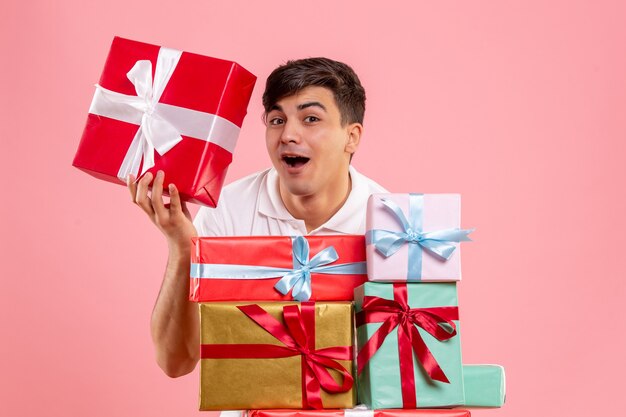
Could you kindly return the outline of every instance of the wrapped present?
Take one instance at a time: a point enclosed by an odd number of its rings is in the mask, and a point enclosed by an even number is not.
[[[74,160],[73,165],[100,179],[123,184],[130,173],[137,176],[164,169],[166,182],[163,193],[167,195],[167,184],[175,183],[182,199],[213,207],[217,205],[218,199],[255,82],[256,77],[236,63],[115,37],[90,107],[84,132]]]
[[[397,283],[393,284],[368,282],[355,290],[357,336],[359,353],[357,357],[359,401],[373,409],[402,408],[425,408],[464,405],[464,398],[460,335],[456,283]]]
[[[248,410],[248,417],[471,417],[469,410],[453,409],[412,409],[414,410],[405,409],[372,410],[356,408],[355,409],[337,410],[282,410],[278,409],[272,410]]]
[[[504,368],[499,365],[463,365],[463,375],[465,398],[465,406],[472,407],[501,407],[504,405],[506,392],[505,383],[505,375]]]
[[[370,281],[457,281],[461,279],[459,242],[470,240],[467,235],[473,231],[460,229],[460,194],[373,194],[368,201],[366,225],[368,277]]]
[[[365,258],[364,236],[339,235],[335,236],[259,237],[210,237],[194,238],[192,244],[190,301],[250,300],[347,301],[353,300],[353,290],[367,280]]]
[[[352,388],[353,327],[351,303],[278,302],[249,304],[221,302],[200,304],[201,324],[200,373],[200,410],[276,408],[349,408],[355,405],[355,393]]]

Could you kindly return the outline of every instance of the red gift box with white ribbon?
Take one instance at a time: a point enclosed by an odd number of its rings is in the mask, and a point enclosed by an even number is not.
[[[219,196],[256,79],[254,75],[233,62],[115,37],[113,42],[91,105],[83,135],[74,160],[73,165],[98,178],[123,185],[129,174],[139,177],[146,173],[161,170],[165,172],[164,194],[167,194],[167,184],[175,183],[182,199],[211,207],[216,207]]]

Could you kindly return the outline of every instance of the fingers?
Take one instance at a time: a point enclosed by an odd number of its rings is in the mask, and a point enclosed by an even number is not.
[[[191,220],[191,216],[175,185],[169,184],[168,189],[170,196],[170,200],[169,204],[165,204],[163,200],[163,186],[165,179],[165,174],[162,170],[158,170],[155,177],[151,172],[146,173],[138,182],[133,175],[129,175],[127,179],[127,185],[134,203],[141,207],[142,209],[159,228],[163,230],[168,229],[172,222],[176,222],[179,214],[181,214]],[[152,182],[151,194],[149,189]]]
[[[135,182],[135,176],[131,174],[129,174],[126,181],[127,183],[127,187],[131,195],[131,199],[133,203],[136,203],[136,198],[137,186]]]
[[[192,217],[190,212],[188,209],[185,201],[181,201],[181,205],[183,213],[189,220],[192,220]]]
[[[164,173],[161,169],[157,173],[154,181],[152,187],[151,199],[152,207],[156,215],[157,221],[162,221],[166,220],[169,213],[163,202],[162,194],[163,194]]]
[[[169,184],[168,189],[170,196],[170,202],[169,207],[170,205],[171,214],[175,215],[182,212],[182,214],[190,220],[191,220],[191,215],[186,205],[185,201],[182,200],[178,191],[174,184]]]
[[[170,197],[170,201],[169,205],[172,212],[180,212],[182,209],[182,204],[180,198],[179,192],[174,184],[169,184],[168,189]]]
[[[144,212],[146,212],[154,221],[154,215],[155,215],[151,200],[148,196],[148,188],[153,178],[152,173],[148,172],[141,178],[137,184],[137,188],[135,200],[135,203],[142,208]]]

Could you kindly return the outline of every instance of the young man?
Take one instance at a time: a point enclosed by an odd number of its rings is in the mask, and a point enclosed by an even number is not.
[[[159,171],[155,178],[149,173],[136,183],[133,177],[129,177],[128,186],[134,202],[142,208],[167,238],[169,250],[169,257],[161,289],[152,315],[151,330],[159,366],[172,378],[192,372],[199,359],[199,322],[196,304],[188,301],[190,239],[194,236],[342,234],[363,234],[365,230],[365,214],[366,202],[370,194],[385,191],[382,187],[357,172],[349,163],[360,142],[365,105],[365,92],[353,70],[345,64],[325,58],[311,58],[289,62],[273,71],[268,78],[263,98],[265,113],[267,150],[274,168],[238,180],[223,189],[217,209],[201,208],[193,222],[174,185],[169,184],[170,204],[165,206],[162,198],[163,172]],[[154,179],[153,192],[148,196],[148,186]]]

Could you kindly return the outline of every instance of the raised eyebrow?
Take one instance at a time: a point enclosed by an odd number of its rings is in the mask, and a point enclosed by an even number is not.
[[[298,105],[297,109],[300,111],[310,107],[318,107],[325,111],[327,111],[325,106],[322,103],[315,101],[311,102],[308,102]]]
[[[281,106],[277,104],[273,104],[269,109],[268,113],[275,110],[282,112],[283,112],[283,110]]]

